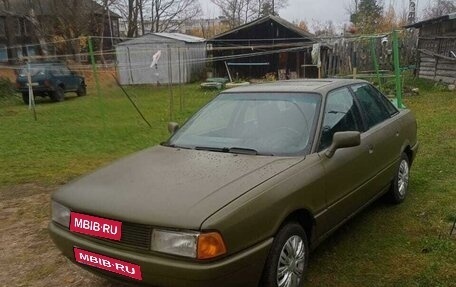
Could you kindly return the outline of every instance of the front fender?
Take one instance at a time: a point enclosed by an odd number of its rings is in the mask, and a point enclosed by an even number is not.
[[[323,181],[324,170],[320,163],[319,155],[315,154],[308,157],[299,163],[277,175],[248,192],[205,220],[201,226],[201,230],[216,230],[220,231],[225,241],[229,253],[236,253],[269,238],[274,237],[277,232],[289,215],[299,210],[306,210],[312,214],[316,214],[324,210],[326,204]]]

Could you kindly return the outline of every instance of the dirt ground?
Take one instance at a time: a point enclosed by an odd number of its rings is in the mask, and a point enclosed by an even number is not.
[[[28,184],[7,188],[0,188],[0,286],[32,286],[36,287],[47,286],[79,286],[110,287],[119,285],[97,277],[73,264],[63,257],[53,244],[48,234],[47,225],[50,219],[50,196],[57,187],[47,187]]]

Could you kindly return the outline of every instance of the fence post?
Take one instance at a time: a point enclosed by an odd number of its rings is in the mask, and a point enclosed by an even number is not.
[[[167,47],[168,59],[168,76],[169,96],[169,115],[170,121],[173,121],[174,115],[174,103],[173,86],[172,88],[173,83],[172,79],[173,75],[172,68],[172,58],[171,53],[172,51],[170,46],[168,43]]]
[[[393,34],[393,51],[395,75],[396,89],[396,93],[397,103],[399,108],[403,108],[402,95],[402,86],[400,64],[399,46],[399,42],[398,31],[394,29]]]
[[[88,43],[89,51],[92,67],[93,75],[95,80],[97,92],[97,94],[100,98],[101,94],[101,90],[99,81],[97,68],[96,65],[94,53],[92,39],[91,37],[88,37]]]
[[[383,92],[383,91],[380,74],[379,67],[378,59],[377,59],[375,43],[375,38],[371,37],[370,40],[372,55],[374,66],[378,81],[380,90]]]
[[[32,109],[35,121],[37,121],[37,117],[35,105],[35,99],[33,91],[33,85],[31,77],[31,72],[30,59],[28,59],[27,62],[27,77],[28,87],[29,105],[29,109]]]

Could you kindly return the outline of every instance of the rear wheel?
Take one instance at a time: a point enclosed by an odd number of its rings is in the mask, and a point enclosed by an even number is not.
[[[410,165],[408,156],[404,153],[402,153],[398,169],[395,177],[393,181],[388,195],[391,201],[396,204],[402,203],[405,199],[408,192],[409,179],[410,173]]]
[[[64,90],[63,88],[59,86],[51,94],[51,99],[55,102],[60,102],[64,101]]]
[[[265,265],[260,286],[271,287],[296,287],[301,286],[304,273],[307,268],[309,250],[307,238],[306,234],[302,226],[297,223],[289,223],[282,227],[275,238]]]
[[[23,92],[22,94],[22,98],[25,105],[29,105],[29,93],[27,92]]]

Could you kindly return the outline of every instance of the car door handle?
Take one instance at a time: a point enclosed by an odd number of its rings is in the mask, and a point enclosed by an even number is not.
[[[373,144],[369,144],[368,146],[369,154],[373,154],[374,150],[374,145]]]

